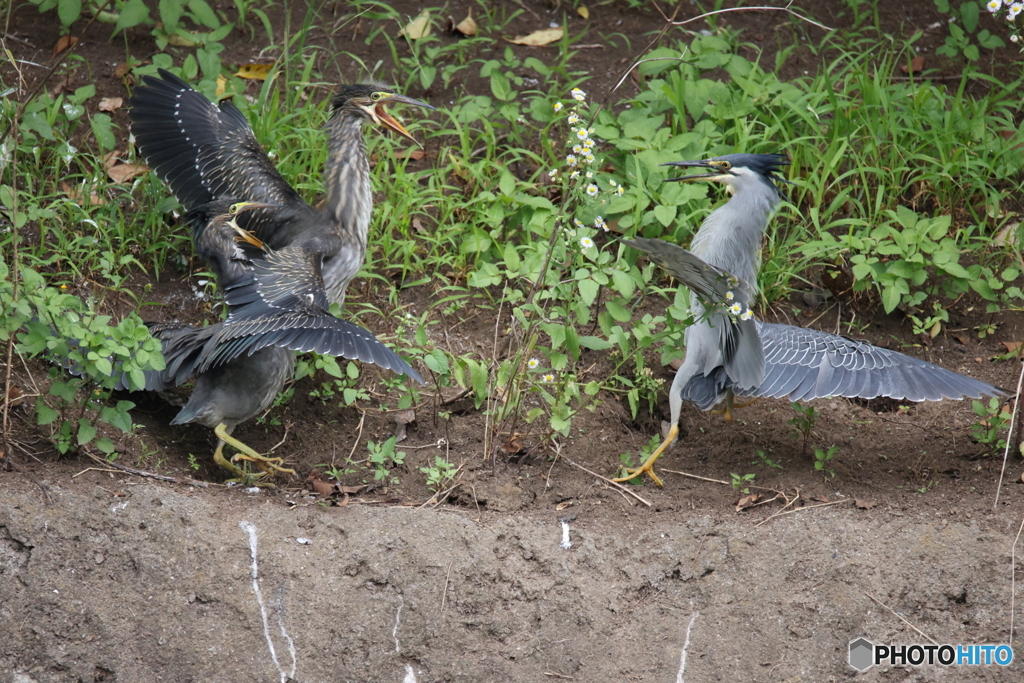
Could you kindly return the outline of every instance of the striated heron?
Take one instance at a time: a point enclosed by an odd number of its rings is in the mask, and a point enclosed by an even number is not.
[[[212,428],[219,440],[214,455],[215,462],[240,477],[243,473],[222,455],[225,442],[239,450],[238,459],[251,461],[266,472],[295,473],[280,466],[281,458],[266,458],[230,435],[236,425],[266,410],[294,372],[295,351],[310,351],[369,362],[411,377],[423,385],[421,376],[365,328],[331,315],[321,273],[323,238],[315,235],[275,251],[238,226],[237,218],[249,211],[265,208],[257,203],[238,202],[225,197],[192,209],[186,214],[199,254],[219,262],[220,280],[229,309],[226,320],[204,327],[170,324],[150,325],[151,333],[161,341],[167,367],[158,373],[147,373],[147,388],[158,389],[179,385],[195,375],[196,385],[189,401],[170,424],[199,423]]]
[[[312,235],[334,235],[334,251],[325,251],[322,272],[329,302],[343,304],[347,286],[363,265],[373,201],[369,172],[369,160],[361,127],[366,120],[415,141],[412,135],[386,110],[389,104],[408,104],[434,110],[429,104],[403,96],[381,85],[341,85],[332,101],[332,113],[327,124],[328,150],[324,176],[327,194],[324,209],[314,209],[284,180],[258,142],[243,114],[229,101],[217,106],[170,72],[159,69],[160,78],[147,76],[130,101],[131,130],[142,157],[188,210],[223,196],[271,205],[247,212],[239,224],[273,249],[280,249]]]

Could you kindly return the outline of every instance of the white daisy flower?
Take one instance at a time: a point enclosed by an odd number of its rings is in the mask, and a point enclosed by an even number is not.
[[[743,307],[740,303],[735,303],[729,307],[729,312],[734,315],[738,315],[743,312]]]
[[[560,112],[563,108],[563,104],[560,102],[556,102],[553,106],[553,110],[556,112]]]
[[[603,229],[607,229],[607,225],[605,221],[602,216],[596,216],[594,223],[595,228],[605,230]]]
[[[570,125],[575,124],[579,121],[579,116],[575,112],[571,112],[567,118],[567,121]]]
[[[593,247],[595,244],[591,238],[587,237],[582,237],[580,241],[581,246],[586,249]]]
[[[574,88],[570,94],[574,99],[581,102],[585,101],[586,97],[586,93],[578,88]]]
[[[576,166],[578,162],[577,157],[573,154],[569,154],[566,158],[566,164],[569,166]]]
[[[589,184],[586,189],[587,194],[592,197],[596,197],[599,193],[599,187],[595,184]]]
[[[987,5],[988,10],[992,13],[998,12],[1002,5],[1001,0],[990,0]]]
[[[530,358],[527,364],[529,369],[534,369],[538,367],[539,365],[539,360],[535,358]]]
[[[734,293],[731,291],[726,291],[725,296],[726,300],[730,301],[734,299]]]
[[[544,375],[542,379],[543,379],[544,382],[549,383],[554,381],[554,375],[549,373]]]

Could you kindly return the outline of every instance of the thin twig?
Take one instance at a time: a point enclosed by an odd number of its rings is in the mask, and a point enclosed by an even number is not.
[[[348,461],[352,458],[360,440],[362,434],[365,418],[366,413],[360,409],[361,418],[358,426],[358,430],[357,437],[355,441],[348,457]]]
[[[441,615],[443,615],[444,607],[445,609],[447,590],[449,585],[450,575],[454,559],[452,559],[449,564],[447,571],[445,584],[442,597],[442,601],[440,611]]]
[[[1012,647],[1012,642],[1014,630],[1015,594],[1015,571],[1016,567],[1015,558],[1015,550],[1018,542],[1021,536],[1021,532],[1024,531],[1024,520],[1023,518],[1013,544],[1011,547],[1011,613],[1009,637],[1009,643]]]
[[[87,450],[82,449],[91,459],[105,466],[133,475],[190,486],[203,487],[209,487],[214,485],[207,482],[203,482],[192,479],[181,479],[169,476],[136,469],[113,462],[104,459]]]
[[[836,505],[837,504],[852,502],[850,498],[842,500],[805,506],[784,512],[781,510],[756,525],[755,528],[777,517],[807,510],[813,508]],[[783,508],[783,510],[790,505],[789,504]]]
[[[879,605],[890,612],[923,637],[932,643],[938,645],[937,641],[933,639],[912,624],[906,619],[891,608],[880,601],[871,594],[865,591],[865,594],[871,599]]]
[[[642,503],[649,507],[653,507],[651,503],[626,487],[610,479],[596,473],[582,466],[567,458],[564,458],[566,462],[575,467],[619,489],[632,496]]]
[[[833,31],[833,29],[810,19],[786,7],[757,6],[759,7],[742,7],[728,8],[707,12],[696,17],[678,22],[672,20],[671,24],[675,26],[680,26],[700,20],[715,15],[729,12],[746,11],[781,11],[792,15],[803,21],[827,31]]]
[[[1022,387],[1024,384],[1024,363],[1021,363],[1021,368],[1016,393],[1014,412],[1010,422],[1010,430],[1006,438],[1006,446],[999,477],[993,507],[994,511],[997,508],[1001,491],[1001,487],[1005,474],[1010,446],[1013,441],[1012,437],[1020,406]]]

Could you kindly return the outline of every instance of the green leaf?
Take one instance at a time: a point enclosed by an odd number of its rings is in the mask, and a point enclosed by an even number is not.
[[[487,387],[489,376],[488,368],[485,363],[467,360],[469,366],[471,383],[475,397],[475,404],[478,409],[488,397]]]
[[[661,204],[654,207],[654,212],[655,216],[664,227],[669,227],[676,217],[677,207],[673,205],[667,205]]]
[[[59,413],[48,406],[43,399],[43,397],[39,396],[36,401],[37,425],[47,425],[52,423],[59,417]]]
[[[215,29],[220,27],[220,23],[216,15],[205,0],[189,0],[188,6],[195,16],[198,22],[211,29]]]
[[[611,315],[616,321],[626,323],[631,319],[631,312],[614,299],[609,301],[605,302],[605,307]]]
[[[516,246],[511,242],[506,242],[503,252],[504,260],[508,270],[509,271],[514,273],[519,271],[521,263]]]
[[[115,147],[116,143],[115,137],[112,131],[112,126],[110,117],[104,113],[97,113],[90,119],[91,127],[95,138],[101,150],[105,152],[111,150]]]
[[[498,100],[507,101],[512,100],[515,94],[507,77],[501,71],[493,71],[490,76],[490,85],[492,93]]]
[[[145,22],[149,21],[149,9],[142,0],[128,0],[120,11],[118,20],[115,27],[115,32],[134,27]]]
[[[963,53],[966,58],[972,61],[978,60],[980,56],[980,52],[977,46],[978,45],[970,44],[963,47]]]
[[[961,16],[965,30],[969,33],[974,33],[977,27],[979,19],[979,7],[977,2],[964,2],[960,7]]]
[[[103,437],[96,441],[95,446],[102,452],[107,455],[114,453],[116,449],[112,441],[107,437]]]
[[[592,350],[606,350],[611,348],[614,346],[611,341],[594,336],[583,336],[579,338],[579,346]]]
[[[79,428],[77,436],[77,442],[79,446],[90,443],[96,437],[96,428],[83,418],[79,418]]]
[[[58,4],[58,17],[63,27],[68,27],[74,22],[78,20],[81,14],[81,0],[61,0]]]
[[[183,5],[181,0],[159,0],[158,9],[166,33],[172,33],[177,26],[183,10]]]
[[[596,298],[599,291],[600,286],[597,282],[590,278],[579,280],[578,285],[581,299],[586,306],[592,305]]]

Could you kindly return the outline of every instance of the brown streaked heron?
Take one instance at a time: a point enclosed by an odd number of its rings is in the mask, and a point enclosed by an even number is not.
[[[707,217],[693,238],[690,251],[664,240],[636,238],[622,242],[643,252],[691,289],[690,310],[700,319],[684,333],[685,357],[669,389],[671,430],[660,446],[639,468],[626,468],[627,475],[615,481],[627,481],[645,472],[659,485],[663,485],[652,466],[678,435],[682,402],[690,401],[706,412],[724,400],[726,419],[730,419],[734,396],[786,398],[795,402],[827,397],[871,398],[884,397],[915,402],[1007,395],[1003,389],[895,351],[821,331],[755,320],[750,307],[756,295],[756,282],[764,230],[782,198],[776,183],[787,157],[775,154],[732,154],[701,161],[674,162],[667,165],[704,168],[708,172],[670,179],[674,181],[704,180],[724,184],[732,197]]]
[[[413,137],[387,109],[389,105],[404,104],[433,109],[428,103],[403,96],[381,85],[342,85],[332,100],[332,112],[327,124],[328,150],[324,173],[327,194],[323,210],[313,208],[284,180],[258,142],[245,116],[229,101],[216,106],[171,72],[159,69],[160,78],[147,76],[130,101],[131,130],[142,157],[188,210],[223,196],[275,206],[248,211],[239,225],[273,249],[280,249],[312,235],[335,235],[334,252],[325,252],[322,273],[329,301],[343,306],[347,286],[363,265],[373,202],[368,155],[361,125],[367,121],[415,141]]]
[[[237,217],[265,206],[224,197],[194,208],[186,214],[198,252],[217,266],[229,313],[224,321],[204,327],[170,324],[150,325],[151,333],[161,341],[166,363],[165,370],[145,374],[149,390],[179,385],[194,376],[197,382],[188,402],[170,424],[195,422],[213,428],[218,441],[213,460],[239,478],[245,474],[222,454],[225,443],[240,451],[234,458],[253,462],[267,473],[295,473],[281,466],[282,459],[265,457],[230,435],[236,426],[266,410],[294,373],[295,351],[311,351],[372,363],[423,383],[422,377],[394,352],[363,327],[331,315],[320,268],[325,254],[339,236],[314,234],[275,251],[238,226]]]

